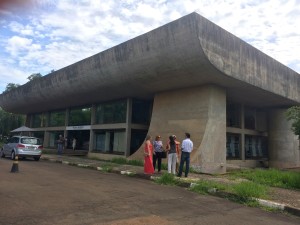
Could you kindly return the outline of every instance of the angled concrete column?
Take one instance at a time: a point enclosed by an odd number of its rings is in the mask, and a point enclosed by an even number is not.
[[[199,87],[182,89],[160,93],[155,96],[151,121],[148,133],[153,137],[161,134],[164,146],[165,146],[170,135],[175,134],[181,143],[184,138],[184,133],[189,132],[194,143],[194,150],[191,156],[191,163],[193,167],[205,173],[224,173],[226,170],[226,93],[224,89],[216,86],[209,85]],[[143,159],[143,146],[141,146],[137,152],[129,158],[138,159]]]
[[[285,115],[286,109],[274,109],[269,112],[269,116],[268,141],[269,163],[269,167],[282,168],[287,168],[298,167],[300,166],[299,143],[298,137],[292,132],[291,127],[291,122],[287,120]]]

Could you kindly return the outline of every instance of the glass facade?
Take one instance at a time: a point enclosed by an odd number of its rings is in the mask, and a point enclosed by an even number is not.
[[[57,148],[57,140],[59,139],[59,135],[63,135],[64,132],[62,131],[53,131],[49,132],[49,140],[48,147],[53,148]]]
[[[227,126],[228,127],[232,127],[241,128],[241,105],[239,104],[227,103],[226,111],[226,115],[227,121],[226,120]]]
[[[256,129],[256,110],[252,108],[249,108],[245,107],[244,118],[244,123],[245,129],[249,129],[254,130]]]
[[[39,114],[33,114],[32,117],[32,127],[35,128],[46,127],[46,118],[45,114],[41,114],[43,113]]]
[[[76,139],[76,143],[75,148],[77,150],[89,150],[90,131],[91,130],[71,130],[69,131],[68,131],[66,139],[66,146],[68,149],[72,149],[72,145],[74,137]]]
[[[152,102],[150,101],[141,100],[133,99],[132,106],[132,123],[140,124],[144,124],[146,125],[150,124],[151,115],[152,109]]]
[[[133,129],[131,132],[131,136],[130,149],[130,155],[131,155],[137,150],[138,150],[141,145],[143,145],[144,142],[147,134],[147,130],[137,130]]]
[[[53,111],[55,112],[50,112],[49,119],[49,127],[61,126],[65,126],[65,111]]]
[[[126,149],[125,139],[126,135],[125,130],[97,130],[99,131],[95,131],[94,142],[94,151],[97,152],[105,153],[118,154],[124,154]]]
[[[248,159],[256,159],[263,158],[267,157],[267,138],[262,136],[259,136],[245,135],[245,158]]]
[[[122,101],[103,103],[104,104],[99,104],[96,108],[96,124],[124,123],[126,122],[127,106],[127,101],[125,100],[120,100]]]
[[[75,109],[71,109],[69,113],[69,120],[68,124],[69,126],[73,126],[90,125],[91,123],[91,108],[79,108]]]
[[[241,147],[240,149],[241,143],[241,136],[242,135],[238,134],[227,133],[226,138],[226,155],[227,159],[240,159],[240,153]]]

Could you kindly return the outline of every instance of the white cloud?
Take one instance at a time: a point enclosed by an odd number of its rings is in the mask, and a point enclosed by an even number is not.
[[[0,19],[2,29],[0,35],[0,46],[3,50],[0,54],[0,93],[2,84],[17,81],[27,82],[27,78],[30,74],[39,72],[45,74],[53,69],[57,70],[68,65],[149,31],[180,17],[195,11],[274,58],[295,70],[300,72],[300,22],[300,7],[299,0],[267,0],[263,1],[257,0],[243,0],[239,1],[231,0],[174,0],[170,1],[164,0],[131,0],[117,1],[81,0],[83,1],[64,0],[56,1],[44,0],[35,2],[34,7],[21,14],[12,13],[6,9],[6,19]],[[9,70],[14,76],[6,75]],[[15,74],[19,79],[14,78]]]

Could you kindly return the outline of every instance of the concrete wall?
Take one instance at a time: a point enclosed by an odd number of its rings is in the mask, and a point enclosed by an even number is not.
[[[148,133],[153,137],[161,134],[164,146],[165,146],[170,135],[175,134],[181,143],[184,138],[184,133],[188,131],[191,135],[191,139],[194,143],[194,150],[191,156],[191,164],[202,172],[207,173],[224,173],[226,170],[226,152],[225,148],[226,140],[226,94],[224,90],[216,86],[208,86],[183,89],[156,94],[154,101],[152,117]],[[143,159],[143,145],[139,150],[129,158],[131,159]]]
[[[286,110],[284,109],[274,109],[269,111],[269,134],[268,138],[269,142],[268,144],[269,152],[269,166],[279,168],[285,168],[300,167],[300,160],[299,141],[297,136],[292,132],[291,127],[291,122],[287,121],[285,114]]]

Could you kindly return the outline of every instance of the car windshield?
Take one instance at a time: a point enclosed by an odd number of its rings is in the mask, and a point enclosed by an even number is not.
[[[22,138],[21,141],[22,144],[29,144],[36,145],[40,145],[40,140],[36,138]]]

